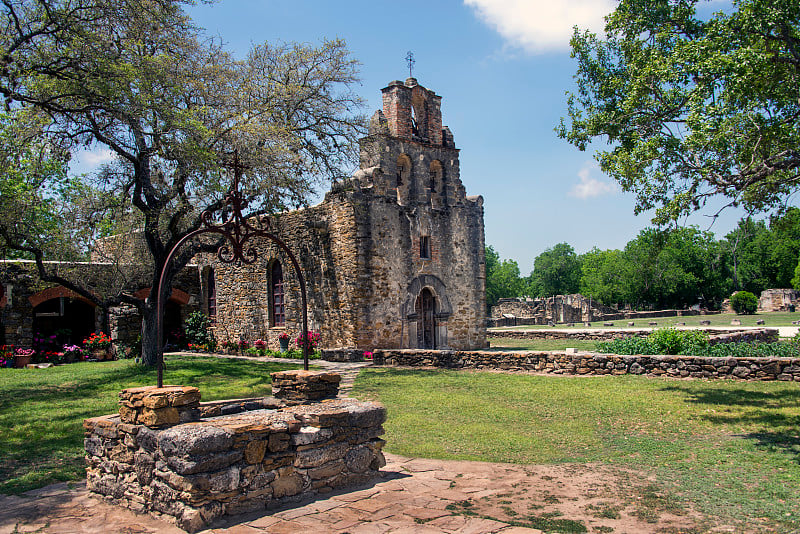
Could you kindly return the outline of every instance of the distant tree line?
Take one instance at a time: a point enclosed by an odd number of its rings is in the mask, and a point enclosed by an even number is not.
[[[667,229],[645,228],[621,250],[615,249],[602,250],[595,248],[584,254],[577,254],[569,243],[559,243],[547,249],[535,258],[532,272],[526,277],[521,276],[518,264],[513,260],[502,260],[491,246],[486,247],[486,270],[487,306],[492,307],[500,297],[545,297],[554,295],[578,293],[591,297],[608,306],[647,309],[683,308],[697,304],[714,309],[735,290],[746,290],[758,295],[764,289],[794,287],[800,289],[800,208],[790,208],[768,220],[741,219],[735,229],[718,241],[712,232],[704,232],[695,227],[675,227]]]

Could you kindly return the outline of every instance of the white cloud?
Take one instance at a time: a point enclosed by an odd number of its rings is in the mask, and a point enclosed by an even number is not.
[[[99,166],[103,164],[109,163],[114,160],[115,154],[109,149],[103,148],[100,148],[82,153],[79,157],[84,164],[91,167]]]
[[[483,21],[499,33],[512,44],[533,53],[567,50],[574,26],[600,33],[604,27],[604,17],[613,11],[616,3],[612,0],[464,0],[465,4],[472,7]]]
[[[618,191],[618,187],[615,182],[608,180],[601,180],[591,176],[593,171],[599,171],[599,166],[594,162],[590,161],[585,164],[578,173],[580,183],[574,185],[567,194],[570,196],[585,199],[614,193]]]
[[[96,147],[90,150],[81,150],[75,153],[70,161],[69,165],[71,173],[77,175],[96,172],[102,165],[110,163],[114,160],[115,154],[109,149],[100,147]]]

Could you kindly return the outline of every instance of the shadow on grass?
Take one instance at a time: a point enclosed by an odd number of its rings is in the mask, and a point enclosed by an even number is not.
[[[744,387],[719,389],[710,387],[698,388],[697,386],[669,385],[661,389],[683,395],[686,402],[716,407],[713,412],[699,414],[700,418],[716,425],[746,425],[755,427],[759,430],[738,435],[743,438],[754,440],[757,447],[767,451],[788,454],[796,461],[800,463],[800,415],[785,413],[781,411],[789,407],[796,408],[800,403],[800,389],[777,389],[773,391],[757,391]]]
[[[23,370],[1,377],[0,386],[0,493],[19,493],[57,481],[72,479],[76,476],[75,466],[83,462],[83,434],[82,423],[84,419],[116,412],[119,391],[125,388],[156,384],[156,374],[154,370],[139,366],[130,361],[108,363],[82,363],[42,370]],[[234,360],[199,357],[171,357],[166,360],[165,383],[200,386],[205,401],[247,396],[253,391],[270,392],[270,373],[299,367],[293,362],[281,363]]]

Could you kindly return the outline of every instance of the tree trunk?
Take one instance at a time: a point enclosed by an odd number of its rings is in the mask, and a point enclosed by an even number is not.
[[[158,362],[159,350],[157,322],[157,306],[153,299],[149,299],[143,308],[142,317],[142,330],[141,334],[142,340],[142,360],[144,364],[150,367],[156,367]]]

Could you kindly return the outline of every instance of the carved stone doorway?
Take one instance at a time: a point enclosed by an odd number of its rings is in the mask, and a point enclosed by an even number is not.
[[[436,301],[434,296],[429,288],[423,288],[416,300],[415,309],[417,317],[417,344],[418,348],[427,349],[436,349],[436,343],[435,306]]]

